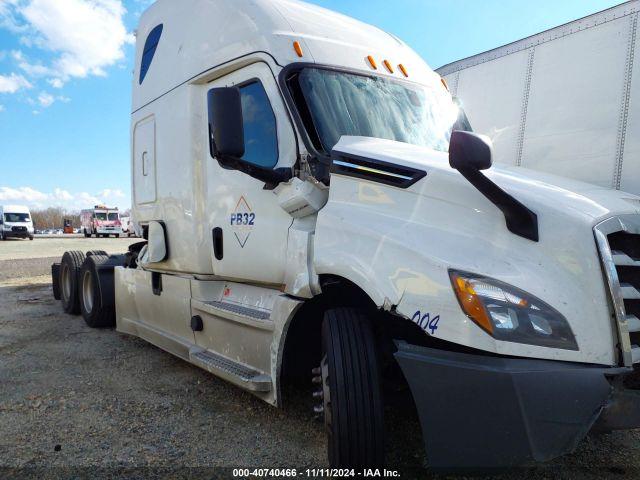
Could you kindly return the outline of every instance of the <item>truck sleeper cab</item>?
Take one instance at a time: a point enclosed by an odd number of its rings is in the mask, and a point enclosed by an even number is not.
[[[17,238],[34,240],[34,227],[29,208],[25,206],[10,205],[0,206],[0,240],[5,240],[11,238]]]
[[[384,464],[384,386],[390,373],[402,371],[418,409],[430,467],[448,469],[516,466],[533,460],[545,461],[570,451],[592,429],[638,428],[639,299],[640,198],[522,169],[492,166],[491,143],[472,132],[442,80],[405,43],[378,29],[318,7],[291,0],[189,0],[181,3],[159,0],[141,16],[134,76],[132,124],[132,214],[145,239],[121,255],[69,252],[51,269],[55,293],[68,313],[80,313],[91,327],[111,327],[142,338],[249,391],[274,406],[282,405],[281,384],[300,373],[315,384],[316,409],[328,431],[328,456],[331,466],[370,467]]]

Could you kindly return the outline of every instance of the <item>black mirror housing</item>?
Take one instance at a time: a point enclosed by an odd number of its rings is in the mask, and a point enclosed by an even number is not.
[[[245,154],[243,116],[240,90],[236,87],[212,88],[208,93],[208,112],[211,155],[223,161],[230,158],[235,159],[241,158]]]
[[[449,162],[451,167],[457,170],[486,170],[492,166],[492,142],[488,137],[471,132],[466,131],[454,130],[451,135],[449,150]]]

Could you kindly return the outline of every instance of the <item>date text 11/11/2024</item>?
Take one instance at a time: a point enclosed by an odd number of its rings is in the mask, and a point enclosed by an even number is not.
[[[233,476],[239,478],[261,477],[268,478],[278,477],[289,478],[297,477],[306,478],[355,478],[359,477],[364,478],[398,478],[402,475],[396,470],[370,468],[361,470],[349,469],[333,469],[329,468],[319,469],[307,469],[301,470],[284,468],[278,469],[259,468],[255,469],[241,468],[233,469]]]

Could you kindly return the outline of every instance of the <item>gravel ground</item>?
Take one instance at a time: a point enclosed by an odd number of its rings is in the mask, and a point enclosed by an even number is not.
[[[284,409],[272,408],[249,394],[138,339],[109,330],[88,329],[81,318],[65,315],[52,297],[49,282],[50,249],[58,246],[45,245],[43,258],[0,263],[0,271],[12,267],[0,280],[0,478],[32,477],[105,478],[124,476],[131,478],[206,478],[231,477],[230,467],[279,467],[300,468],[326,466],[323,427],[313,419],[310,391],[299,387],[286,389]],[[630,479],[640,477],[640,430],[587,437],[575,453],[544,465],[500,474],[496,478],[520,480],[524,478],[598,479],[603,478]],[[389,468],[398,469],[404,478],[430,478],[414,408],[406,400],[396,402],[387,411],[389,438]],[[90,248],[102,248],[92,239]]]
[[[66,250],[78,250],[82,251],[93,250],[103,250],[109,253],[123,253],[127,251],[127,246],[132,243],[141,241],[136,238],[85,238],[82,236],[61,236],[46,238],[37,237],[33,241],[18,239],[8,239],[4,241],[0,241],[0,261],[23,259],[29,259],[51,257],[61,257]]]

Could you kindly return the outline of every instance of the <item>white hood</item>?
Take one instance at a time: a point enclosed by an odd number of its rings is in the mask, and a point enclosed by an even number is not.
[[[590,223],[613,214],[628,213],[640,213],[640,197],[635,195],[524,168],[493,164],[491,168],[483,173],[498,185],[534,211],[556,210],[571,211],[577,216],[581,216]],[[467,195],[458,195],[451,183],[458,185],[465,189],[474,189],[459,173],[450,167],[447,153],[405,143],[365,137],[352,137],[344,136],[334,148],[334,152],[340,152],[383,161],[426,171],[428,175],[410,189],[425,196],[443,196],[451,202],[468,201]],[[431,182],[434,176],[450,178],[443,182]],[[447,185],[445,192],[439,189],[442,184]],[[435,183],[439,185],[428,186]]]

